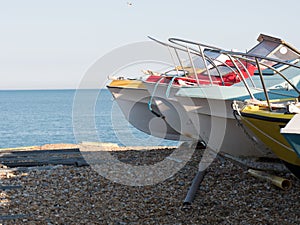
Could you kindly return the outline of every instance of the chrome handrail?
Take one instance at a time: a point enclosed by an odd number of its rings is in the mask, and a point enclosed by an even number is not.
[[[259,64],[266,67],[282,77],[288,84],[292,86],[295,91],[300,95],[300,90],[289,81],[280,71],[273,67],[257,60],[256,60],[257,58],[262,59],[269,61],[273,61],[278,63],[290,66],[295,68],[300,69],[300,66],[293,64],[280,60],[257,55],[245,53],[240,53],[236,54],[236,52],[226,52],[229,54],[238,55],[233,57],[236,58],[237,58],[245,60],[245,61],[254,62],[258,65]],[[254,59],[243,57],[241,56],[249,56],[254,57]],[[299,70],[299,74],[300,76],[300,72]]]
[[[228,54],[237,59],[237,58],[245,60],[251,62],[255,62],[259,72],[260,80],[261,81],[265,97],[268,105],[269,111],[272,111],[272,108],[271,103],[269,97],[267,88],[266,88],[261,67],[261,66],[265,66],[266,68],[270,69],[283,78],[298,94],[298,100],[300,97],[300,90],[288,79],[284,76],[285,75],[275,68],[265,63],[259,61],[258,59],[274,62],[300,69],[300,66],[281,60],[276,59],[262,56],[254,54],[250,54],[246,53],[226,51],[226,52],[223,51],[224,54]],[[246,85],[245,86],[248,91],[248,92],[252,99],[254,99],[252,92],[248,89]],[[299,70],[299,74],[300,76],[300,72]],[[250,59],[253,58],[255,59]]]
[[[172,43],[177,45],[181,47],[186,47],[185,43],[186,44],[196,45],[199,49],[199,52],[201,56],[205,55],[205,54],[202,49],[203,48],[211,49],[212,50],[221,54],[223,54],[223,52],[227,52],[226,50],[210,45],[205,44],[198,42],[188,40],[177,38],[170,38],[167,40]],[[236,73],[237,75],[242,77],[242,80],[245,79],[243,73],[241,73],[241,72],[237,66],[235,66],[238,72],[237,74],[233,69],[227,65],[223,62],[222,61],[222,65],[224,65],[231,69],[232,71]],[[247,68],[239,61],[239,62],[245,70],[248,75],[250,78],[251,83],[255,86],[253,81]],[[206,65],[206,62],[203,58],[204,63],[210,79],[211,83],[213,83],[208,69]],[[223,78],[220,72],[217,68],[217,65],[216,68],[221,78],[223,85],[224,83]],[[194,48],[189,48],[191,49],[196,52],[198,51]],[[211,58],[207,56],[207,57],[211,59]]]
[[[169,38],[168,41],[172,43],[182,47],[186,47],[188,50],[188,46],[183,44],[178,43],[178,42],[182,42],[186,44],[197,45],[197,46],[199,49],[200,56],[201,56],[205,67],[210,81],[211,85],[213,85],[213,82],[205,59],[205,55],[202,48],[200,47],[216,50],[223,50],[217,47],[204,44],[197,42],[187,40],[176,38]],[[223,84],[225,84],[223,80],[222,75],[218,69],[217,70],[221,78]],[[193,48],[189,48],[196,52],[198,52],[199,51]],[[209,56],[208,58],[210,58]]]
[[[213,46],[205,44],[198,42],[191,41],[183,39],[177,38],[171,38],[167,39],[172,43],[180,46],[186,46],[183,44],[181,44],[177,42],[182,42],[188,44],[194,45],[201,46],[205,48],[208,48],[216,50],[223,50],[223,49]]]
[[[221,72],[218,67],[221,65],[225,65],[239,77],[247,90],[251,98],[255,98],[245,78],[244,74],[237,63],[240,64],[243,69],[246,72],[251,83],[254,88],[257,89],[250,73],[247,67],[243,62],[248,62],[254,66],[258,69],[265,96],[267,100],[270,111],[271,107],[268,94],[268,91],[264,83],[263,72],[262,74],[261,66],[271,69],[276,74],[280,76],[298,93],[300,98],[300,90],[291,82],[277,69],[261,61],[267,61],[275,63],[279,63],[285,65],[300,69],[300,66],[282,60],[256,54],[250,53],[237,52],[229,51],[216,47],[204,44],[197,42],[176,38],[170,38],[168,39],[171,44],[159,41],[151,37],[148,38],[155,41],[163,45],[168,47],[171,55],[170,48],[173,48],[179,61],[181,67],[184,69],[183,64],[179,56],[178,51],[182,51],[187,53],[189,58],[190,63],[195,74],[196,81],[198,85],[200,85],[196,68],[194,64],[192,54],[198,57],[201,57],[203,61],[205,69],[207,72],[211,86],[214,84],[209,70],[210,70],[206,62],[210,63],[212,67],[216,69],[221,78],[222,84],[225,85]],[[233,68],[217,58],[215,59],[207,55],[203,50],[203,48],[213,51],[221,55],[225,55],[233,64]],[[188,45],[194,45],[198,47],[198,49],[194,48]],[[172,58],[174,63],[175,64],[174,58]]]
[[[267,57],[255,54],[239,52],[234,52],[225,50],[221,50],[220,53],[229,54],[235,56],[248,56],[250,59],[251,57],[254,58],[263,59],[268,61],[272,61],[277,63],[281,63],[287,65],[292,66],[296,68],[299,68],[300,70],[300,66],[298,66],[294,64],[278,59]],[[248,61],[251,61],[247,58],[242,58]]]
[[[212,51],[222,54],[221,51],[226,51],[224,50],[216,47],[203,44],[189,41],[185,41],[188,43],[191,44],[197,44],[199,50],[174,42],[175,45],[171,45],[171,44],[160,41],[152,37],[148,36],[148,38],[162,45],[167,47],[171,56],[173,62],[175,66],[176,71],[177,71],[175,61],[170,49],[171,48],[173,48],[175,52],[177,58],[181,67],[184,68],[182,61],[178,53],[178,50],[185,52],[188,54],[190,63],[195,74],[196,81],[198,86],[200,85],[199,80],[197,76],[197,71],[193,62],[191,55],[192,54],[196,56],[201,57],[208,75],[210,82],[211,86],[212,85],[214,84],[208,67],[206,62],[209,62],[217,71],[221,79],[222,84],[225,85],[222,75],[218,67],[215,62],[221,62],[221,65],[224,65],[235,73],[237,72],[234,70],[229,66],[225,63],[220,61],[221,60],[214,59],[205,54],[206,53],[202,50],[201,46]],[[171,41],[181,40],[182,39],[170,38]],[[243,76],[243,73],[239,75]]]
[[[259,74],[262,85],[264,92],[267,102],[269,109],[269,111],[272,111],[272,109],[269,98],[265,84],[262,73],[261,68],[259,62],[257,58],[255,58],[256,63],[259,71]]]
[[[195,74],[195,77],[197,81],[197,85],[200,85],[199,80],[197,76],[196,69],[194,65],[193,66],[193,61],[191,55],[192,54],[202,57],[203,62],[206,63],[206,60],[210,62],[213,61],[211,58],[195,49],[191,48],[190,48],[187,46],[179,46],[171,45],[171,44],[160,41],[152,37],[148,36],[148,38],[164,46],[168,47],[168,49],[173,48],[175,52],[177,58],[181,67],[184,68],[184,67],[180,58],[177,50],[179,50],[187,53],[189,57],[190,62],[192,66],[192,68]],[[170,53],[173,60],[173,57],[170,51],[170,50],[169,51]],[[209,70],[206,68],[207,69],[207,73],[209,74]],[[221,76],[222,76],[220,73],[218,74]],[[209,79],[212,81],[211,78]],[[210,83],[212,84],[212,82]],[[174,63],[174,60],[173,61]],[[176,65],[175,66],[176,68]]]

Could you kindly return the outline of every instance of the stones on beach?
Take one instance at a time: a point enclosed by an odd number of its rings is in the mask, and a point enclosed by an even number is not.
[[[15,219],[5,220],[5,224],[138,224],[269,224],[299,224],[300,220],[298,209],[300,205],[300,182],[289,173],[279,174],[293,181],[293,187],[288,191],[284,191],[266,182],[257,179],[249,175],[244,168],[238,167],[227,160],[221,161],[217,158],[208,169],[205,177],[190,208],[182,211],[182,203],[189,187],[198,169],[198,164],[203,151],[196,151],[189,162],[176,174],[164,181],[152,186],[128,186],[116,183],[99,175],[92,167],[56,166],[51,169],[47,167],[28,170],[25,175],[23,171],[13,171],[14,176],[0,175],[0,185],[7,186],[21,186],[21,188],[0,191],[0,215],[16,215]],[[173,149],[162,149],[157,151],[146,150],[113,152],[114,157],[137,166],[158,162],[172,153]],[[25,215],[26,217],[17,217],[17,215]]]

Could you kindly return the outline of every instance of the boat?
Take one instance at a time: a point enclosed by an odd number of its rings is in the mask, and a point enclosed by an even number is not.
[[[281,128],[280,132],[285,138],[292,147],[298,156],[299,158],[300,156],[300,114],[297,114],[293,116],[293,117],[287,124],[284,128]]]
[[[300,179],[300,156],[296,154],[296,153],[290,144],[291,142],[296,147],[299,142],[299,134],[291,133],[291,125],[287,126],[290,122],[294,123],[299,121],[300,114],[295,115],[295,110],[291,110],[291,108],[297,108],[298,113],[300,113],[300,104],[297,99],[282,99],[278,100],[274,100],[267,104],[266,101],[256,101],[258,100],[247,101],[238,113],[244,126],[248,127],[251,131],[273,151],[279,159],[281,159],[290,170]],[[286,138],[282,135],[281,131],[287,134]]]
[[[168,124],[178,132],[185,136],[189,137],[196,140],[202,140],[199,130],[199,126],[195,126],[195,123],[187,116],[186,111],[183,107],[177,100],[175,96],[181,87],[190,87],[214,85],[219,86],[230,86],[241,81],[241,77],[237,70],[246,78],[254,74],[256,67],[252,64],[242,60],[236,61],[232,61],[227,55],[220,53],[221,49],[216,47],[202,44],[199,44],[199,48],[204,50],[199,52],[188,48],[184,49],[182,45],[176,46],[150,38],[153,40],[175,51],[177,57],[179,51],[187,53],[188,60],[177,58],[179,66],[174,63],[174,68],[163,73],[150,74],[143,82],[151,94],[151,101],[155,102],[161,113],[165,118]],[[170,38],[170,42],[179,40],[189,44],[196,44],[190,41]],[[187,65],[184,65],[183,61],[187,61]],[[187,103],[190,99],[186,99]]]
[[[155,97],[155,101],[153,94],[149,95],[149,89],[145,89],[145,83],[142,83],[142,80],[132,79],[126,79],[122,77],[118,78],[113,78],[109,85],[107,87],[118,104],[129,123],[139,130],[151,135],[162,138],[172,140],[186,141],[195,140],[201,144],[201,137],[194,137],[191,135],[196,133],[193,126],[187,116],[176,115],[172,109],[172,114],[168,115],[166,114],[162,114],[159,108],[160,104],[160,100],[164,102],[164,98]],[[184,122],[187,126],[187,132],[180,132],[183,130],[175,126],[170,126],[169,122],[172,122],[178,120],[179,124],[185,118],[189,120]],[[159,75],[152,71],[145,71],[146,75],[151,77]],[[214,63],[218,64],[221,59],[220,58]],[[188,71],[189,69],[185,67],[183,71]],[[216,77],[220,81],[224,82],[224,79],[220,79]],[[184,112],[184,110],[174,110],[180,112]],[[184,83],[184,77],[180,80]],[[181,107],[178,103],[175,107]],[[177,66],[173,71],[178,70]],[[173,107],[169,103],[168,107]],[[226,80],[230,80],[228,76]],[[188,81],[192,81],[190,77]]]
[[[256,62],[254,59],[257,53],[264,52],[260,57],[256,57],[266,73],[274,67],[279,71],[281,70],[291,74],[290,77],[297,77],[298,74],[293,71],[289,66],[299,62],[300,53],[290,45],[280,39],[271,37],[266,35],[260,35],[258,39],[261,42],[242,57],[236,57],[237,53],[223,50],[222,49],[180,39],[171,39],[174,43],[179,41],[199,46],[198,51],[189,47],[186,48],[186,52],[204,58],[203,62],[210,61],[210,65],[204,64],[204,69],[200,70],[202,73],[206,73],[206,81],[201,83],[201,79],[194,75],[199,73],[199,69],[195,65],[194,61],[190,59],[190,66],[180,66],[184,76],[178,75],[178,69],[173,70],[173,76],[169,76],[166,73],[161,76],[155,76],[149,77],[144,84],[152,95],[159,109],[173,128],[182,134],[191,137],[195,139],[199,138],[204,141],[212,150],[239,157],[275,157],[272,151],[249,130],[246,133],[237,126],[238,122],[232,112],[232,103],[233,99],[237,99],[242,100],[249,97],[249,89],[258,98],[263,95],[263,90],[255,86],[255,82],[252,81],[252,77],[257,74]],[[239,80],[228,85],[221,85],[220,80],[227,75],[220,73],[217,68],[221,66],[230,67],[230,71],[234,71]],[[281,83],[277,79],[277,73],[268,76],[268,87],[278,89]],[[226,55],[219,61],[217,57],[211,57],[204,53],[203,47],[217,55]],[[220,74],[216,83],[212,77],[209,71],[214,70]],[[187,78],[185,68],[191,69],[194,72],[192,78]],[[291,64],[281,64],[281,60],[275,59],[281,59]],[[270,57],[276,57],[273,61]],[[281,90],[286,94],[287,90]],[[184,45],[178,45],[183,48]],[[178,48],[168,45],[169,47]],[[193,59],[190,55],[188,58]],[[251,139],[247,136],[251,135]]]
[[[282,70],[272,67],[266,69],[262,69],[259,62],[256,59],[260,81],[263,88],[264,100],[258,100],[253,93],[249,92],[250,99],[243,101],[234,101],[233,104],[234,115],[237,115],[242,122],[242,126],[246,127],[254,133],[265,145],[269,147],[278,158],[282,160],[289,169],[300,179],[300,167],[299,140],[300,105],[299,101],[300,97],[299,81],[295,84],[283,74],[290,75],[294,73],[295,75],[300,74],[300,68],[299,63],[294,64],[290,64],[291,61],[285,62],[284,61],[278,62],[286,68]],[[274,94],[267,86],[265,81],[268,77],[268,75],[264,75],[264,71],[271,76],[277,74],[283,78],[294,91],[297,97],[291,98],[272,99],[269,94]],[[268,69],[272,70],[270,74]]]
[[[242,132],[237,126],[237,121],[234,114],[232,112],[232,104],[233,100],[237,100],[242,101],[249,98],[249,91],[251,91],[253,98],[260,99],[264,99],[264,93],[262,89],[254,87],[240,86],[233,85],[229,87],[223,86],[206,86],[190,88],[186,87],[182,87],[176,94],[176,98],[188,113],[187,114],[194,124],[199,124],[199,135],[203,140],[207,141],[208,145],[217,151],[219,150],[236,156],[243,156],[247,155],[262,156],[269,151],[260,144],[261,143],[259,139],[255,138],[253,134]],[[276,88],[286,81],[282,82],[277,85],[272,85],[273,80],[271,76],[268,76],[264,79],[270,93],[270,97],[273,99],[285,97],[285,96],[294,97],[297,93],[291,90],[282,88]],[[285,72],[290,74],[292,76],[297,76],[300,74],[295,71],[293,73],[288,73],[295,70],[292,68],[286,68]],[[213,137],[217,136],[211,132],[222,132],[221,137],[225,137],[221,140],[217,140]],[[253,141],[249,142],[248,134],[251,134]],[[240,149],[235,146],[246,146]],[[299,86],[299,82],[294,84]],[[294,65],[300,65],[299,63]]]
[[[133,79],[126,79],[122,77],[116,78],[111,78],[111,82],[106,86],[111,93],[114,99],[117,103],[125,117],[128,122],[133,126],[139,130],[147,134],[157,137],[170,140],[180,141],[191,140],[188,138],[184,137],[170,126],[164,119],[161,114],[157,106],[153,103],[150,105],[148,104],[150,100],[151,96],[147,89],[143,84],[141,80]],[[150,106],[151,111],[149,109]]]
[[[190,82],[193,77],[186,81],[184,75],[180,80],[178,74],[180,71],[185,75],[187,71],[192,75],[199,73],[192,62],[190,67],[185,67],[179,63],[180,67],[175,66],[173,70],[177,75],[172,77],[172,82],[177,81],[179,85],[168,85],[165,94],[175,98],[180,104],[172,105],[165,102],[166,97],[156,96],[150,93],[141,80],[116,79],[111,82],[108,87],[129,122],[138,129],[146,133],[154,136],[172,140],[204,140],[211,149],[217,152],[221,151],[232,156],[245,157],[269,157],[274,158],[275,156],[271,150],[249,130],[244,132],[237,126],[238,122],[232,112],[231,104],[233,99],[241,99],[248,97],[248,86],[246,80],[251,80],[251,75],[247,78],[246,74],[251,74],[242,62],[237,65],[236,61],[240,61],[244,59],[236,57],[231,62],[237,69],[241,83],[245,86],[225,85],[221,86],[212,84],[199,86],[198,76],[194,76],[196,83]],[[287,53],[290,57],[283,59],[291,61],[290,65],[295,62],[290,60],[296,60],[300,57],[297,51],[282,41],[265,38],[264,40],[277,43],[274,53],[278,59],[277,51]],[[187,53],[191,52],[199,56],[207,58],[215,68],[223,64],[224,66],[224,59],[210,58],[203,54],[202,50],[198,51],[188,48]],[[237,54],[217,48],[215,48],[210,51],[221,55],[225,53],[229,58]],[[176,121],[185,122],[183,127],[170,126],[169,122]],[[169,107],[170,115],[166,116],[162,113],[161,101],[164,106]],[[276,60],[270,63],[267,59],[263,59],[267,65],[264,65],[266,72],[270,66],[276,65]],[[256,88],[254,84],[251,92],[259,95],[263,93],[261,89]],[[251,62],[251,65],[255,65],[255,61],[250,59],[254,58],[255,54],[247,55],[247,61]],[[158,122],[149,129],[149,125],[153,120]],[[291,69],[284,63],[284,71]],[[277,75],[276,73],[268,77],[272,80]],[[275,82],[271,87],[277,87],[279,83]],[[211,81],[209,72],[207,72],[208,80]],[[184,127],[189,132],[181,132]],[[241,69],[245,69],[246,73],[241,73]],[[174,111],[179,113],[174,117]],[[206,64],[204,69],[209,70]],[[163,123],[164,129],[160,129]],[[281,69],[280,61],[277,60]],[[284,51],[279,50],[284,47]]]

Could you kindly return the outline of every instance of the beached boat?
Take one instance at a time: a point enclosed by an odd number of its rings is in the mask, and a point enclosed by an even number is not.
[[[192,62],[189,68],[185,67],[181,64],[180,68],[176,67],[172,70],[178,75],[172,77],[172,84],[178,82],[179,86],[173,85],[167,87],[171,87],[164,93],[174,98],[182,104],[180,105],[168,104],[165,97],[160,96],[156,96],[153,102],[154,95],[147,92],[146,88],[142,84],[140,80],[136,81],[129,80],[117,81],[113,81],[108,87],[114,96],[128,121],[137,128],[147,133],[155,136],[173,140],[184,140],[183,137],[192,138],[198,140],[205,140],[209,147],[216,151],[221,151],[235,156],[246,157],[274,157],[272,153],[253,133],[251,141],[248,136],[251,131],[243,132],[239,129],[236,129],[237,125],[236,118],[233,116],[231,107],[232,99],[241,99],[249,95],[247,88],[238,86],[233,88],[228,86],[208,85],[203,85],[199,86],[198,76],[194,76],[194,83],[192,81],[193,77],[189,77],[188,80],[184,76],[179,79],[178,72],[181,71],[185,74],[187,70],[191,74],[198,74],[198,70],[195,67]],[[276,39],[277,47],[274,55],[278,56],[277,52],[289,53],[287,60],[294,60],[297,55],[293,48],[283,42]],[[232,65],[236,66],[239,76],[239,80],[243,80],[244,84],[249,72],[243,63],[235,63],[236,60],[242,61],[240,59],[231,60]],[[224,64],[224,59],[211,58],[207,57],[210,61],[213,68]],[[201,51],[197,51],[188,49],[187,52],[191,52],[205,58]],[[180,126],[170,126],[168,122],[173,121],[180,121]],[[252,87],[252,92],[260,95],[263,91]],[[160,109],[171,112],[168,116],[163,115]],[[149,130],[149,125],[153,120],[159,122],[155,124]],[[214,53],[222,54],[223,50],[216,48]],[[209,72],[207,72],[208,81],[211,82],[211,77]],[[168,129],[161,129],[162,124]],[[218,83],[223,77],[220,74]],[[247,73],[241,73],[242,68]],[[253,61],[249,65],[256,65]],[[204,65],[207,70],[209,65]],[[270,65],[275,63],[266,62]],[[133,88],[131,82],[135,83]],[[162,104],[165,108],[159,107]],[[245,146],[242,148],[236,148],[241,146]],[[279,50],[284,47],[285,50]],[[271,75],[272,78],[277,75]]]
[[[271,67],[267,69],[262,69],[261,66],[266,64],[258,62],[257,58],[254,58],[257,64],[260,81],[263,88],[264,100],[257,100],[255,94],[251,93],[251,89],[249,89],[250,100],[240,101],[234,101],[233,104],[234,115],[238,116],[242,122],[241,126],[245,126],[250,130],[267,146],[275,153],[277,157],[284,161],[287,167],[300,179],[300,154],[297,155],[299,149],[297,145],[299,146],[299,134],[297,136],[297,129],[299,133],[300,110],[300,105],[299,101],[300,97],[299,81],[295,84],[283,74],[287,73],[289,75],[293,74],[300,75],[300,67],[299,63],[295,64],[290,64],[290,62],[280,62],[281,66],[285,67],[283,71],[277,68]],[[266,80],[269,76],[264,76],[264,72],[272,75],[277,74],[283,78],[294,91],[296,98],[287,98],[273,99],[270,97],[270,93],[274,94],[270,90],[266,84]],[[268,73],[268,69],[272,69],[272,73]],[[287,134],[285,139],[283,133]],[[292,147],[289,143],[293,143]],[[270,58],[269,61],[273,61]]]
[[[230,86],[241,81],[240,71],[245,79],[246,78],[254,74],[256,67],[252,64],[242,60],[236,61],[231,61],[229,57],[224,54],[214,52],[214,47],[205,46],[204,52],[206,60],[202,58],[201,53],[193,53],[189,50],[181,49],[179,50],[188,52],[192,61],[186,66],[182,66],[176,67],[170,71],[160,74],[150,75],[143,83],[151,94],[151,98],[152,102],[155,102],[161,113],[165,118],[168,124],[178,132],[185,136],[198,140],[203,139],[199,135],[199,126],[194,126],[195,124],[189,119],[183,106],[180,104],[175,96],[181,87],[212,86]],[[176,47],[160,42],[159,42],[173,49],[178,50]],[[183,60],[178,59],[181,65]],[[204,64],[205,60],[209,61]],[[186,101],[190,101],[187,98]]]
[[[189,48],[184,49],[183,45],[179,44],[180,50],[188,53],[190,61],[190,65],[186,66],[182,66],[182,60],[178,59],[181,71],[177,69],[173,70],[173,76],[168,76],[167,72],[159,76],[150,76],[144,83],[147,88],[153,97],[160,111],[165,117],[168,122],[174,129],[182,134],[196,139],[198,138],[205,141],[209,147],[216,151],[221,151],[235,156],[244,157],[250,156],[261,157],[269,157],[274,156],[268,148],[258,139],[253,136],[252,141],[248,137],[248,133],[242,132],[237,126],[236,119],[232,113],[231,103],[233,99],[241,99],[248,98],[249,94],[247,82],[252,84],[252,93],[259,95],[263,95],[262,89],[257,88],[251,78],[255,73],[256,66],[254,61],[235,58],[221,49],[188,41],[177,39],[170,40],[176,42],[181,41],[189,44],[198,45],[200,50]],[[261,42],[250,51],[249,56],[252,60],[254,55],[259,53],[263,56],[280,58],[295,63],[299,60],[299,52],[290,45],[279,39],[264,35],[260,35],[258,39]],[[258,58],[265,64],[266,72],[270,70],[267,66],[273,66],[286,69],[288,66],[275,65],[279,62]],[[278,86],[280,83],[274,73],[269,79],[269,87]],[[235,78],[229,82],[225,83],[223,79],[230,76]],[[176,50],[179,50],[176,47],[160,42],[158,42]],[[210,56],[204,52],[213,52],[214,56]],[[226,70],[218,69],[222,67],[227,69],[227,73],[221,72]],[[299,74],[291,73],[294,77]],[[242,148],[237,148],[237,146],[245,146]],[[186,72],[186,67],[190,70]],[[190,74],[192,70],[191,76],[185,76]],[[236,83],[242,84],[235,86]],[[217,58],[222,55],[221,59]],[[202,69],[198,65],[202,65]],[[199,61],[202,59],[202,64]]]
[[[288,136],[292,133],[288,133],[292,129],[286,126],[295,116],[294,122],[298,121],[299,113],[296,118],[295,115],[295,110],[290,110],[291,108],[296,109],[300,112],[300,105],[297,99],[280,99],[282,100],[272,101],[268,104],[264,101],[247,101],[238,113],[241,119],[242,123],[246,126],[262,141],[275,153],[277,157],[284,161],[286,165],[294,174],[300,178],[300,158],[293,149],[290,144],[288,140],[292,140],[296,147],[299,142],[299,137],[293,136],[295,133],[290,136]],[[287,134],[287,140],[283,136],[280,132],[280,128],[286,129]]]
[[[235,156],[270,157],[270,149],[251,130],[243,129],[239,126],[237,126],[238,122],[231,110],[231,103],[233,99],[244,100],[247,96],[249,99],[249,91],[251,98],[261,99],[264,95],[264,91],[262,89],[255,87],[251,87],[245,82],[243,82],[244,88],[233,85],[229,87],[223,86],[217,86],[197,87],[191,88],[183,87],[177,92],[176,97],[178,101],[182,104],[191,120],[200,127],[199,131],[201,137],[212,149]],[[275,74],[284,73],[290,74],[292,76],[297,77],[299,74],[292,65],[297,65],[281,62],[286,68],[280,72],[272,67],[266,69],[273,69],[279,72]],[[272,98],[279,98],[291,94],[299,94],[295,91],[293,92],[289,90],[280,88],[282,89],[276,89],[276,92],[272,90]],[[272,82],[269,83],[268,80],[272,81],[272,76],[265,76],[265,82],[270,90]],[[291,86],[300,85],[296,81],[295,85],[287,79],[281,82],[287,82]],[[254,55],[248,55],[249,59],[256,56]],[[260,64],[265,65],[265,63]]]
[[[182,86],[188,86],[209,85],[211,84],[228,86],[241,81],[240,77],[237,72],[235,67],[238,63],[238,67],[245,77],[251,76],[247,72],[253,73],[256,68],[251,64],[243,62],[232,62],[229,57],[219,52],[221,49],[213,46],[203,45],[200,46],[198,51],[191,48],[186,48],[183,46],[177,44],[173,45],[159,41],[151,37],[151,39],[165,46],[170,50],[173,50],[176,57],[172,56],[174,60],[177,56],[178,63],[174,62],[174,68],[169,71],[159,74],[152,74],[143,82],[152,96],[151,101],[155,102],[168,124],[178,132],[185,136],[189,137],[196,140],[202,140],[201,136],[199,136],[198,126],[194,126],[194,123],[189,118],[186,113],[186,110],[178,102],[175,95]],[[184,58],[180,58],[179,50],[182,53],[186,53]],[[189,44],[194,44],[194,42],[184,41]]]
[[[242,101],[249,98],[249,89],[256,99],[264,99],[264,92],[259,88],[249,87],[233,86],[229,87],[223,86],[202,86],[201,88],[197,87],[192,88],[182,87],[176,94],[177,99],[188,113],[187,114],[194,124],[199,124],[199,136],[208,143],[209,146],[216,150],[219,148],[220,150],[233,155],[260,155],[264,155],[266,151],[260,151],[264,148],[259,144],[253,141],[249,142],[248,134],[238,129],[236,119],[232,111],[232,102],[234,99]],[[272,77],[265,77],[265,82],[268,86],[270,92],[270,96],[272,99],[279,98],[286,96],[294,97],[297,93],[294,91],[281,88],[277,88],[282,82],[277,85],[273,85]],[[216,140],[212,131],[219,132],[223,131],[224,137],[220,145],[220,140]],[[241,149],[235,147],[237,146],[244,146],[243,143],[247,145]],[[285,72],[293,70],[292,68],[287,68]],[[294,77],[299,74],[294,73]],[[254,141],[257,138],[253,137]],[[277,87],[274,90],[273,87]],[[258,139],[257,142],[261,142]]]
[[[151,96],[146,88],[143,84],[141,80],[126,79],[122,78],[118,78],[111,81],[107,86],[128,122],[136,128],[141,131],[148,134],[153,136],[170,140],[189,140],[189,138],[184,137],[166,123],[155,103],[148,104],[150,100]],[[149,107],[151,110],[150,112]]]

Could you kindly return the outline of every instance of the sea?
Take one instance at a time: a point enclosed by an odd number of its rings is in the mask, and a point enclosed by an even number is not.
[[[178,145],[177,141],[170,141],[148,135],[136,129],[127,122],[120,109],[110,93],[106,88],[100,90],[89,90],[93,92],[97,91],[97,98],[93,107],[94,112],[93,117],[94,125],[92,133],[93,138],[89,140],[89,135],[85,136],[86,140],[76,134],[83,130],[89,129],[89,127],[84,127],[86,117],[75,118],[75,120],[79,120],[83,127],[74,126],[74,119],[74,115],[79,115],[74,112],[74,103],[79,92],[75,90],[4,90],[0,91],[0,148],[12,148],[28,146],[39,146],[47,144],[66,143],[79,143],[83,141],[90,141],[116,143],[121,146],[145,146]]]

